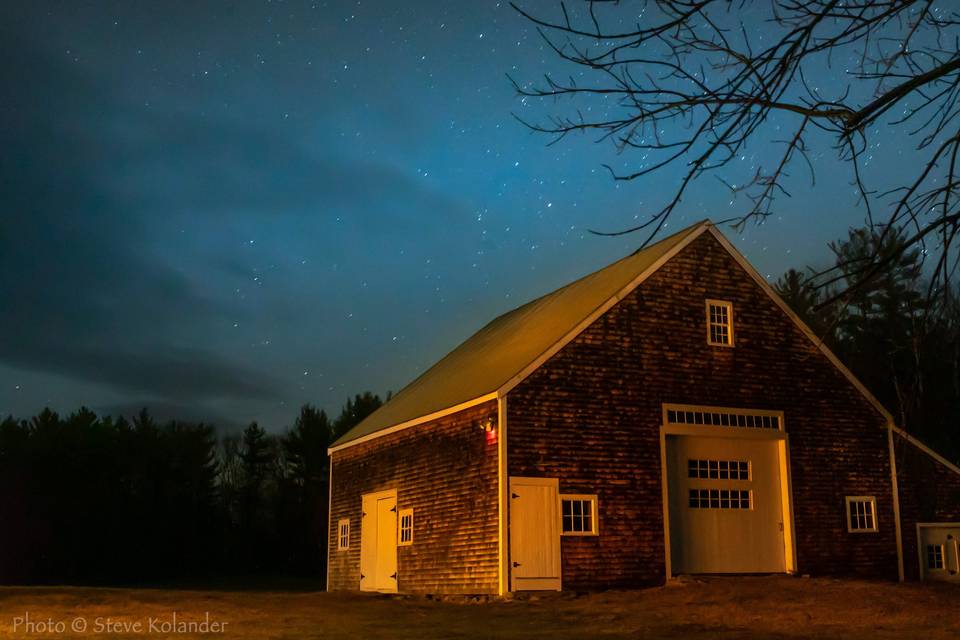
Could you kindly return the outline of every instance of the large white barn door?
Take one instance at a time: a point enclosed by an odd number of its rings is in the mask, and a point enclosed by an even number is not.
[[[362,495],[360,579],[360,589],[366,591],[396,592],[398,587],[397,572],[397,522],[396,491]]]
[[[670,435],[666,438],[669,487],[670,546],[672,573],[772,573],[785,571],[784,511],[781,492],[780,461],[777,440],[739,437],[718,438]]]
[[[510,562],[511,590],[560,590],[561,586],[558,482],[556,478],[526,478],[512,477],[510,481]]]

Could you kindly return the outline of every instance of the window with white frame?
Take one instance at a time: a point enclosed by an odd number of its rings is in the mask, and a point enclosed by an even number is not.
[[[707,341],[709,345],[720,346],[733,346],[733,318],[732,303],[727,301],[713,300],[707,299],[706,304],[707,330]]]
[[[338,522],[338,541],[337,550],[345,550],[349,549],[350,541],[350,519],[340,519]]]
[[[398,546],[408,546],[413,544],[413,522],[414,514],[413,509],[405,509],[399,511],[398,540]]]
[[[875,532],[879,529],[877,527],[876,508],[876,500],[874,496],[846,496],[848,532]]]
[[[944,545],[940,544],[927,544],[926,548],[927,568],[931,570],[944,570]]]
[[[597,502],[597,495],[573,494],[565,494],[560,496],[561,502],[561,534],[569,536],[581,536],[598,535]]]

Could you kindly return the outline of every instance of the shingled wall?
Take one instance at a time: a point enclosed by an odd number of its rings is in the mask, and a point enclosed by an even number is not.
[[[561,538],[563,588],[600,588],[661,582],[665,576],[659,432],[662,402],[782,410],[789,439],[799,573],[852,574],[896,579],[897,561],[886,420],[810,341],[709,233],[704,233],[508,394],[508,471],[511,476],[559,477],[560,492],[598,494],[600,536]],[[711,347],[706,344],[705,301],[708,297],[734,302],[735,348]],[[876,495],[879,533],[847,533],[845,495]]]
[[[361,495],[396,488],[398,509],[414,508],[414,545],[398,547],[398,588],[403,593],[498,593],[498,464],[497,443],[476,426],[481,419],[492,417],[496,425],[497,402],[491,401],[443,418],[387,435],[332,453],[333,479],[331,512],[329,590],[355,590],[359,588]],[[349,517],[351,525],[351,541],[349,550],[337,551],[337,521]]]
[[[894,437],[900,499],[905,575],[908,579],[919,579],[919,562],[917,532],[917,523],[933,523],[960,522],[960,473],[938,461],[920,448],[896,433]]]

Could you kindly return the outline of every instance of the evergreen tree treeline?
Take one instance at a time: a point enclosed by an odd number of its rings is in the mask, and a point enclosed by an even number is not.
[[[232,576],[301,576],[323,583],[326,559],[328,460],[326,451],[330,443],[381,405],[380,397],[368,392],[350,399],[336,421],[310,405],[303,406],[292,428],[282,435],[270,435],[254,422],[241,433],[218,436],[211,425],[174,421],[158,424],[145,409],[131,421],[98,416],[85,408],[65,417],[47,409],[29,420],[4,419],[0,424],[0,583],[134,584],[217,580]]]
[[[878,227],[872,230],[863,228],[850,229],[847,237],[830,245],[836,257],[835,267],[824,276],[816,277],[812,268],[802,272],[790,269],[774,286],[788,304],[837,355],[894,416],[896,423],[953,461],[960,461],[960,288],[955,284],[946,291],[934,291],[924,272],[923,256],[918,248],[906,247],[904,234]],[[874,255],[886,266],[879,271],[868,268]],[[838,288],[847,292],[841,299],[835,299]]]

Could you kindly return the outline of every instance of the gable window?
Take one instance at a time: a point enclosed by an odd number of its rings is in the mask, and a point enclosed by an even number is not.
[[[875,532],[879,529],[877,527],[876,510],[876,499],[872,496],[846,496],[848,532]]]
[[[350,519],[340,519],[338,522],[338,541],[337,550],[345,550],[349,549],[350,539]]]
[[[398,546],[408,546],[413,544],[413,509],[405,509],[399,511],[398,542]]]
[[[733,320],[732,303],[727,301],[713,300],[707,299],[706,304],[707,328],[707,341],[710,346],[733,346]]]
[[[561,496],[561,535],[582,536],[598,535],[597,508],[597,495],[567,494]]]
[[[927,568],[933,570],[940,570],[944,569],[944,546],[939,544],[931,544],[926,546]]]

